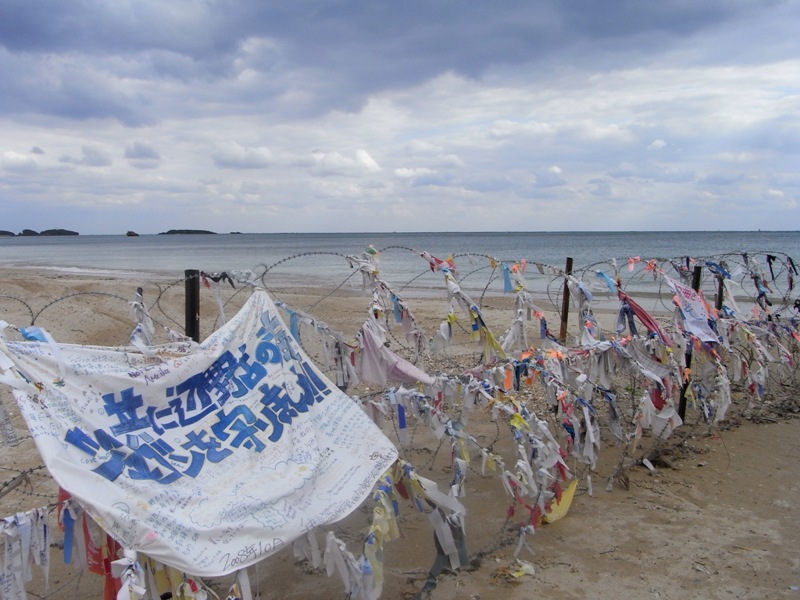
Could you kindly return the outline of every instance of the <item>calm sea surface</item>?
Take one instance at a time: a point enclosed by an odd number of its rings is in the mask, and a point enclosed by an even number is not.
[[[344,256],[361,254],[369,244],[380,250],[381,277],[399,288],[413,281],[414,286],[432,287],[441,285],[441,276],[430,273],[426,262],[416,254],[423,250],[442,258],[454,253],[460,276],[485,284],[491,270],[486,255],[502,261],[523,260],[563,268],[568,256],[573,258],[576,271],[586,267],[612,272],[611,259],[616,259],[621,268],[632,257],[682,260],[687,256],[698,259],[718,259],[726,254],[739,257],[744,250],[758,261],[771,254],[800,260],[800,232],[566,232],[550,233],[493,232],[485,233],[222,234],[208,235],[142,235],[138,237],[87,235],[64,237],[0,237],[0,268],[49,268],[63,272],[110,274],[133,277],[151,275],[181,277],[185,269],[197,269],[209,272],[252,270],[259,274],[269,267],[267,282],[293,284],[300,282],[328,286],[346,282],[360,286],[360,276],[354,273]]]

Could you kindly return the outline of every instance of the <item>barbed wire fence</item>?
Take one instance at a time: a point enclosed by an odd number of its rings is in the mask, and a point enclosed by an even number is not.
[[[768,372],[763,394],[749,394],[744,381],[733,384],[735,410],[719,428],[734,426],[741,420],[770,422],[800,414],[796,386],[800,382],[797,332],[800,304],[794,278],[798,275],[793,258],[779,251],[729,252],[707,257],[619,257],[571,269],[530,261],[514,261],[548,322],[576,321],[564,300],[567,279],[574,278],[593,295],[592,311],[600,317],[598,339],[616,339],[617,289],[637,298],[665,328],[673,328],[675,301],[663,274],[689,285],[695,266],[703,268],[698,289],[712,306],[721,309],[725,280],[740,311],[735,317],[777,338],[789,356]],[[115,281],[116,292],[92,290],[93,282],[74,277],[55,281],[53,286],[32,291],[23,287],[0,294],[0,319],[17,327],[42,326],[59,342],[112,346],[127,346],[134,325],[133,304],[138,293],[164,341],[185,332],[187,277],[141,281]],[[371,306],[371,290],[361,284],[359,271],[340,253],[303,252],[248,271],[204,272],[195,275],[203,285],[198,307],[201,339],[243,306],[254,287],[262,287],[284,305],[327,318],[329,327],[353,337]],[[7,389],[0,387],[0,441],[5,450],[0,467],[0,508],[7,516],[43,505],[57,509],[58,487],[43,464]],[[635,372],[614,381],[618,398],[629,401],[622,441],[612,434],[610,424],[600,417],[601,433],[606,445],[618,451],[607,463],[607,472],[597,474],[611,486],[627,487],[626,470],[644,461],[668,461],[669,454],[687,450],[687,441],[697,434],[709,434],[713,428],[701,410],[693,411],[670,440],[653,439],[636,454],[630,450],[635,406],[645,384]],[[512,293],[505,293],[503,267],[513,262],[468,252],[452,255],[453,262],[467,261],[470,269],[457,272],[459,284],[468,285],[490,328],[499,334],[508,329],[516,313]],[[382,312],[392,349],[428,372],[448,373],[456,377],[481,360],[468,327],[455,326],[452,345],[444,355],[422,354],[401,335],[395,335],[388,304]],[[414,278],[392,283],[393,293],[403,295],[429,333],[447,316],[449,301],[441,273],[425,265]],[[401,444],[395,413],[386,415],[384,429],[397,445],[403,458],[428,473],[447,476],[451,469],[442,445],[418,419],[409,428],[410,443]],[[296,271],[322,254],[343,260],[341,282],[329,288],[283,286],[281,268]],[[28,593],[37,598],[81,597],[98,589],[79,565],[66,571],[65,579],[31,587]],[[510,515],[503,514],[474,534],[475,562],[518,539]],[[514,439],[508,428],[495,421],[475,442],[483,449],[514,454]],[[520,400],[559,429],[543,387],[534,385],[515,391]],[[364,402],[384,396],[387,390],[361,383],[347,392]],[[322,351],[313,336],[301,333],[300,343],[315,363],[322,364]],[[750,365],[759,359],[744,339],[728,350]],[[346,521],[336,527],[340,538],[357,540],[357,527]],[[591,481],[588,465],[575,464],[575,476],[582,481]],[[406,253],[418,255],[412,248],[394,246],[380,249],[379,253]],[[478,487],[490,488],[483,472],[470,465]],[[89,312],[93,316],[88,325],[72,317]],[[577,344],[574,322],[565,346]],[[577,494],[592,493],[584,483]],[[384,281],[391,280],[392,273],[380,273]],[[539,331],[531,331],[530,338],[537,340]]]

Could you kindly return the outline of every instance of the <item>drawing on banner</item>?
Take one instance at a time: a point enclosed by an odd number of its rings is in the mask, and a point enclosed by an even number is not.
[[[670,278],[665,276],[666,281],[670,287],[675,293],[683,320],[684,328],[689,332],[703,341],[712,342],[718,342],[719,338],[711,328],[708,323],[708,312],[706,308],[705,303],[701,296],[697,291]]]
[[[183,343],[151,347],[156,356],[146,357],[129,348],[115,349],[61,345],[57,350],[48,341],[8,342],[6,348],[17,374],[14,393],[52,477],[106,530],[129,549],[141,551],[163,563],[202,576],[221,576],[268,556],[315,527],[342,519],[367,497],[377,479],[398,457],[393,445],[352,399],[331,384],[304,354],[283,323],[271,298],[257,290],[234,318],[197,347]]]

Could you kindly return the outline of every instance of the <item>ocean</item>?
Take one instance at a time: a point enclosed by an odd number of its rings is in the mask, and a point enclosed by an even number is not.
[[[270,286],[303,284],[324,287],[361,285],[360,275],[351,268],[344,256],[362,254],[369,244],[380,251],[380,275],[395,289],[441,287],[441,274],[433,274],[418,253],[424,250],[441,259],[453,254],[464,289],[481,289],[489,285],[502,287],[502,270],[493,271],[487,256],[500,261],[522,261],[564,269],[567,257],[573,258],[574,271],[589,280],[596,270],[614,274],[613,259],[630,286],[646,285],[648,278],[640,269],[648,259],[656,259],[660,265],[685,264],[687,256],[703,264],[707,260],[744,264],[743,254],[767,274],[767,256],[777,256],[773,265],[785,273],[789,257],[800,261],[800,232],[713,232],[601,232],[345,233],[153,235],[130,237],[119,235],[85,235],[65,237],[0,237],[0,268],[21,268],[51,269],[57,272],[135,277],[181,278],[186,269],[196,269],[211,273],[250,270],[259,275],[267,271],[264,281]],[[628,258],[640,257],[633,272],[627,272]]]

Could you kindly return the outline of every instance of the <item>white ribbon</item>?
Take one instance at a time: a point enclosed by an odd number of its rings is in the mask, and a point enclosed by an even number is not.
[[[312,567],[317,568],[322,567],[322,555],[314,530],[310,530],[304,536],[297,539],[293,544],[293,550],[295,558],[302,560],[308,560]]]
[[[146,592],[145,583],[145,574],[141,566],[137,561],[137,554],[135,550],[124,549],[124,557],[111,563],[112,576],[120,579],[122,584],[117,596],[117,600],[133,600],[142,598]]]
[[[533,557],[534,553],[534,550],[528,542],[526,538],[527,534],[534,534],[535,530],[533,526],[528,525],[519,529],[519,536],[517,544],[513,553],[514,558],[516,559],[521,551],[522,548],[524,547],[530,552]]]
[[[456,545],[449,525],[444,519],[440,510],[435,510],[429,513],[429,518],[433,526],[436,536],[443,551],[448,557],[452,568],[457,569],[461,566]]]
[[[2,579],[2,584],[0,588],[3,598],[18,600],[25,600],[26,596],[25,585],[25,566],[22,558],[23,554],[21,528],[18,522],[18,516],[4,518],[2,524],[2,531],[4,535],[4,557]]]

